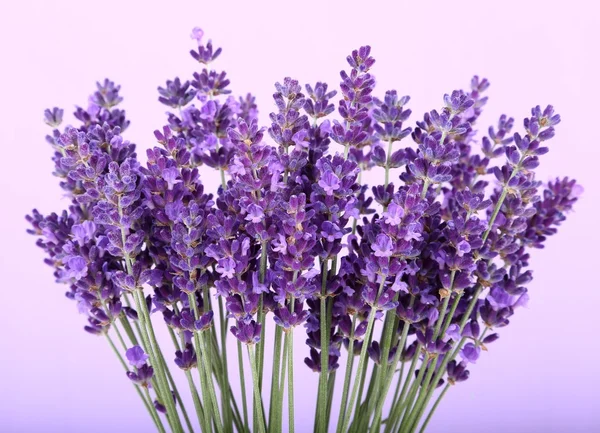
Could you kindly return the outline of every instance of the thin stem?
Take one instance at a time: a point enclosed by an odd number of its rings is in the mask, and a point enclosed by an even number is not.
[[[412,423],[418,423],[418,419],[421,408],[427,397],[429,391],[428,388],[437,366],[437,361],[440,354],[436,354],[430,362],[425,380],[421,387],[415,406],[409,415],[407,423],[407,427],[409,431],[412,427]],[[435,327],[432,341],[435,342],[438,337],[442,337],[439,332],[446,318],[446,313],[451,295],[453,290],[456,272],[454,269],[450,276],[450,292],[446,295]],[[435,389],[439,379],[438,375],[431,386]],[[453,306],[453,307],[458,304],[459,296]],[[451,315],[454,312],[451,308]],[[448,317],[451,321],[451,316]],[[449,319],[447,322],[449,325]]]
[[[425,408],[434,394],[437,384],[446,370],[446,367],[449,361],[455,359],[466,340],[464,336],[459,342],[453,352],[448,351],[442,360],[437,372],[433,379],[432,385],[427,391],[423,405]],[[478,286],[469,305],[462,318],[460,323],[459,332],[462,332],[477,302],[480,292],[481,294],[482,287]],[[418,417],[416,421],[418,424]]]
[[[210,375],[208,372],[208,366],[206,369],[207,379],[209,383],[207,387],[210,397],[210,401],[212,405],[213,413],[213,418],[217,428],[216,429],[219,433],[223,431],[223,428],[219,414],[219,412],[215,390],[212,382],[210,379]],[[205,336],[201,332],[200,338],[200,342],[202,346],[202,351],[207,354],[209,349],[208,349]],[[206,334],[206,332],[203,333]]]
[[[134,295],[141,325],[144,332],[139,331],[142,338],[147,348],[157,379],[160,390],[160,394],[166,409],[169,421],[174,431],[183,433],[183,428],[179,419],[164,372],[164,367],[156,355],[156,351],[159,347],[155,336],[147,306],[143,294],[143,290],[141,287],[134,290]],[[125,263],[127,273],[132,276],[134,259],[130,257],[128,252],[123,248],[123,256]],[[121,224],[119,224],[121,239],[123,247],[125,246],[127,235],[125,227]],[[120,222],[124,215],[120,195],[117,200],[117,209]]]
[[[253,388],[255,404],[256,408],[260,406],[261,398],[259,387],[258,378],[258,374],[255,355],[251,346],[249,344],[247,347],[251,366],[253,382]],[[266,433],[265,423],[263,415],[262,410],[255,410],[255,416],[258,416],[258,428],[259,433]]]
[[[421,194],[421,199],[424,199],[427,193],[430,183],[429,179],[425,179],[423,184],[423,188]]]
[[[317,431],[325,431],[326,419],[326,405],[324,404],[327,398],[327,381],[329,357],[329,329],[327,326],[327,309],[326,302],[327,286],[328,264],[328,260],[323,260],[321,271],[322,275],[320,304],[320,328],[321,354],[320,358],[321,366],[319,377],[319,387],[317,403]]]
[[[281,341],[283,332],[281,326],[276,326],[275,331],[275,335],[273,357],[273,362],[271,384],[269,415],[269,432],[274,431],[274,426],[277,415],[277,402],[281,400],[282,396],[279,392],[280,388],[279,384],[280,378],[279,378],[281,362]]]
[[[361,372],[358,372],[360,376],[360,382],[358,396],[356,402],[354,416],[355,418],[359,415],[362,408],[362,398],[367,375],[369,360],[371,359],[367,356]],[[372,333],[367,340],[363,340],[363,344],[367,344],[367,347],[370,347],[372,340]],[[377,365],[374,365],[372,373],[372,376],[377,374]],[[350,429],[352,432],[353,426],[351,423]],[[369,387],[371,387],[372,383],[371,381]]]
[[[328,381],[328,389],[327,408],[326,419],[325,432],[329,431],[329,427],[330,423],[332,403],[335,386],[336,375],[337,371],[333,371],[329,376]]]
[[[420,430],[420,433],[424,433],[426,430],[426,428],[430,421],[435,411],[448,390],[450,386],[449,382],[444,388],[441,393],[436,400]]]
[[[503,187],[501,194],[489,220],[487,229],[484,233],[482,237],[483,243],[485,244],[497,216],[507,195],[508,191],[508,184],[510,181],[519,171],[523,162],[527,155],[524,152],[519,161],[515,166],[508,179]]]
[[[221,167],[219,167],[220,177],[221,181],[221,185],[224,192],[227,188],[227,186],[226,182],[224,169]],[[218,155],[219,149],[219,143],[217,139],[216,144],[216,149],[215,149]],[[211,98],[212,100],[212,96],[211,94]]]
[[[464,293],[464,291],[459,291],[456,296],[449,312],[447,315],[446,319],[440,333],[440,338],[443,338],[453,318],[460,301]]]
[[[261,339],[257,345],[258,357],[259,385],[261,392],[262,390],[264,363],[264,357],[266,341],[265,339],[266,331],[266,326],[263,296],[261,293],[259,304],[258,317],[261,328]],[[259,274],[259,282],[264,285],[266,274],[268,261],[267,260],[268,246],[266,240],[261,243],[261,250]]]
[[[289,429],[289,433],[294,433],[294,381],[293,358],[293,327],[286,335],[287,344],[288,358],[288,413]],[[290,303],[290,311],[293,312],[294,310],[295,299],[292,295]]]
[[[336,430],[336,433],[341,433],[342,421],[346,414],[347,406],[348,394],[351,378],[353,366],[354,356],[354,334],[356,323],[357,315],[356,317],[356,313],[353,317],[351,332],[349,340],[348,349],[348,355],[345,374],[342,396]]]
[[[126,315],[123,312],[120,316],[119,314],[119,320],[122,325],[124,330],[132,344],[135,345],[139,345],[137,338]]]
[[[151,411],[151,415],[160,433],[166,433],[164,427],[160,418],[156,412],[156,411],[152,412]],[[154,406],[152,403],[152,398],[147,387],[144,387],[144,391],[147,401],[149,401],[153,408]],[[148,405],[146,402],[146,406],[148,407]]]
[[[399,344],[395,359],[390,367],[388,362],[392,339],[395,332],[395,310],[389,310],[386,314],[384,325],[382,332],[381,345],[380,367],[381,373],[375,379],[375,398],[370,398],[368,408],[368,417],[374,409],[377,421],[377,406],[382,395],[384,400],[389,388],[393,374],[391,376],[388,372],[389,368],[393,372],[400,357],[401,350],[406,340],[406,335],[401,340],[401,347]],[[411,297],[410,306],[412,308],[414,301],[414,297]],[[382,383],[381,385],[382,378],[384,381],[383,385],[384,389],[380,394]],[[395,294],[394,301],[398,300],[398,294]],[[389,375],[389,383],[385,383]],[[381,406],[384,404],[381,401]]]
[[[152,367],[154,368],[157,385],[156,390],[159,398],[164,405],[167,411],[167,418],[174,431],[183,432],[183,429],[176,411],[169,386],[165,375],[161,361],[157,353],[158,344],[154,335],[150,330],[153,330],[144,296],[141,287],[134,292],[138,314],[143,332],[141,332],[141,336],[151,361]]]
[[[202,397],[204,400],[204,423],[206,431],[210,431],[211,419],[211,408],[210,397],[207,386],[207,377],[210,381],[210,375],[206,373],[206,369],[211,367],[207,365],[206,357],[202,355],[200,336],[198,332],[195,329],[193,333],[194,341],[194,348],[196,353],[198,374],[199,376],[202,393]],[[190,293],[188,295],[190,306],[195,305],[194,295]],[[197,319],[197,307],[193,309]]]
[[[170,385],[173,390],[176,399],[179,403],[179,407],[183,415],[185,421],[190,433],[193,433],[193,428],[186,409],[183,401],[178,390],[175,382],[172,376],[169,368],[167,364],[160,348],[159,349],[158,354],[159,354],[161,361],[164,366],[166,375]]]
[[[403,360],[400,368],[399,375],[395,390],[394,389],[393,397],[391,405],[391,408],[394,408],[396,404],[398,396],[399,396],[400,388],[403,382],[404,371],[405,365],[405,361]],[[391,411],[390,409],[390,413],[391,415]]]
[[[224,310],[222,297],[218,296],[218,302],[220,325],[221,353],[222,360],[224,367],[222,370],[222,383],[221,387],[222,407],[224,422],[224,427],[227,432],[233,431],[231,408],[229,402],[230,397],[229,394],[229,390],[228,367],[226,342],[227,334],[227,321]]]
[[[374,425],[377,427],[373,431],[379,431],[379,424],[382,414],[383,406],[390,388],[395,370],[401,356],[408,334],[410,323],[404,322],[401,338],[392,362],[389,373],[385,370],[381,372],[386,375],[383,386],[384,386],[383,391],[377,401],[377,405],[375,411],[375,421]]]
[[[385,174],[384,189],[388,187],[389,181],[389,174],[391,162],[392,146],[393,142],[392,139],[389,139],[388,144],[388,148],[386,161],[385,168]]]
[[[407,420],[407,431],[412,431],[414,424],[418,424],[418,419],[419,419],[423,403],[424,403],[435,368],[439,355],[435,355],[431,361],[429,367],[427,370],[427,374],[421,386],[418,398]],[[436,383],[432,383],[432,388],[436,388]]]
[[[277,418],[276,431],[282,431],[283,415],[283,399],[285,388],[287,368],[287,358],[288,354],[287,345],[288,343],[287,334],[284,336],[283,353],[283,358],[282,362],[281,373],[279,383],[279,396],[280,398],[277,402]]]
[[[192,396],[193,401],[199,423],[203,432],[207,432],[211,429],[205,425],[206,420],[203,407],[202,407],[196,386],[194,382],[190,371],[186,369],[185,373]]]
[[[147,410],[154,422],[157,428],[161,433],[165,433],[164,427],[162,424],[154,406],[151,398],[146,399],[140,390],[140,386],[132,383]],[[105,335],[111,348],[117,357],[123,367],[125,371],[129,371],[126,363],[122,356],[116,347],[110,336],[106,332]]]
[[[400,429],[402,431],[404,427],[408,424],[413,406],[414,401],[419,388],[423,382],[423,378],[428,366],[429,362],[429,358],[426,352],[417,377],[411,386],[405,406],[405,410]]]
[[[401,393],[397,400],[396,406],[392,408],[392,422],[388,421],[386,425],[385,433],[391,432],[399,420],[406,405],[405,396],[409,389],[409,384],[413,381],[414,373],[416,366],[418,362],[421,346],[418,344],[412,359],[409,371],[402,387]]]
[[[357,395],[359,383],[362,375],[364,365],[367,352],[367,346],[366,342],[368,338],[372,331],[375,318],[376,309],[372,307],[368,317],[368,321],[367,328],[365,336],[365,340],[361,349],[357,371],[359,372],[359,376],[355,380],[350,399],[349,404],[349,408],[352,408],[355,402]],[[344,419],[341,431],[346,432],[351,413],[347,413]]]
[[[240,380],[242,399],[243,408],[244,424],[244,430],[249,431],[248,415],[248,411],[246,394],[245,375],[243,362],[242,349],[242,344],[240,340],[237,340],[238,363],[239,369]]]
[[[113,325],[113,327],[122,346],[124,350],[127,350],[127,346],[123,338],[121,333],[116,325],[116,321]]]

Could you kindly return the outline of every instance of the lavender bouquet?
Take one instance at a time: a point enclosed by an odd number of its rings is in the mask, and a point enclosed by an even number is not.
[[[448,389],[469,378],[469,367],[498,337],[497,330],[507,325],[515,311],[527,302],[532,271],[528,269],[530,249],[543,247],[573,206],[582,187],[566,177],[543,186],[534,173],[560,120],[552,106],[534,108],[523,123],[523,133],[512,133],[514,119],[504,116],[479,139],[474,126],[486,102],[487,80],[474,77],[468,90],[456,90],[444,96],[442,109],[427,112],[414,128],[407,127],[409,98],[391,90],[375,98],[374,58],[368,45],[353,51],[347,59],[349,70],[341,72],[340,94],[334,116],[336,92],[321,82],[303,87],[291,77],[277,83],[269,129],[260,127],[254,96],[232,97],[226,74],[209,68],[221,53],[194,28],[192,57],[203,66],[189,81],[176,78],[158,89],[160,102],[172,109],[144,163],[137,158],[135,145],[123,138],[129,122],[121,108],[120,87],[108,80],[99,83],[87,106],[74,111],[78,126],[61,129],[62,109],[45,110],[46,122],[55,130],[46,138],[54,150],[55,174],[72,203],[65,212],[44,216],[35,210],[27,217],[57,281],[69,286],[67,295],[89,319],[85,331],[106,338],[159,432],[271,432],[294,431],[294,338],[306,338],[305,365],[319,375],[314,432],[422,432]],[[216,192],[206,192],[200,178],[200,167],[218,172],[221,184]],[[363,172],[377,169],[383,181],[369,188],[361,182]],[[238,367],[230,370],[227,340],[234,336]],[[182,371],[190,390],[177,389],[174,367]],[[155,328],[164,322],[171,340],[159,343]],[[391,169],[403,168],[396,185],[390,181]],[[273,347],[272,363],[265,355],[265,346]],[[341,395],[341,405],[333,404],[334,391]],[[194,411],[184,406],[190,392]],[[284,396],[287,395],[287,418],[284,423]],[[246,355],[252,374],[244,372]]]

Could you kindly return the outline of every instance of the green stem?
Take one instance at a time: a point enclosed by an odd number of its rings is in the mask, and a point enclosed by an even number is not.
[[[405,361],[403,360],[400,368],[399,375],[395,390],[394,390],[392,402],[391,404],[390,415],[391,417],[392,408],[394,408],[397,402],[397,398],[399,397],[400,389],[401,386],[403,382],[404,371],[405,365]]]
[[[505,199],[507,195],[508,190],[507,186],[504,186],[498,201],[489,220],[488,227],[484,233],[482,237],[483,242],[485,243],[488,237],[497,216]]]
[[[381,419],[383,406],[390,388],[396,368],[401,356],[407,338],[410,325],[408,322],[404,322],[401,338],[389,371],[385,370],[382,375],[386,374],[383,386],[383,391],[377,401],[377,405],[375,411],[375,416],[374,421],[375,429],[372,431],[379,431],[379,422]]]
[[[248,410],[246,394],[245,375],[244,370],[242,350],[242,344],[240,340],[237,340],[238,363],[239,369],[240,380],[242,399],[243,409],[244,423],[244,427],[245,431],[249,431],[248,414]]]
[[[391,138],[388,143],[388,148],[386,161],[385,170],[385,176],[384,189],[388,187],[389,181],[389,174],[391,162],[392,146],[393,142]]]
[[[288,409],[289,433],[294,433],[294,387],[293,353],[293,327],[286,335],[287,344],[288,358]],[[290,303],[290,311],[293,312],[294,310],[295,299],[292,295]]]
[[[427,193],[430,183],[429,179],[425,179],[423,184],[423,188],[421,194],[421,199],[424,199]]]
[[[261,328],[261,339],[257,345],[258,357],[259,387],[262,392],[262,388],[264,365],[264,357],[266,341],[265,339],[266,331],[266,327],[265,314],[263,306],[263,296],[261,293],[259,304],[258,317]],[[266,240],[261,243],[261,250],[259,274],[259,282],[264,285],[266,274],[268,261],[267,260],[268,246]]]
[[[423,424],[423,425],[420,430],[420,433],[424,433],[426,430],[426,428],[430,421],[435,411],[448,390],[450,386],[449,382],[444,388],[443,390],[435,402]]]
[[[357,433],[366,431],[371,417],[370,414],[372,395],[375,388],[374,387],[378,377],[381,373],[381,366],[375,363],[373,367],[372,374],[373,379],[369,381],[369,385],[367,389],[367,393],[364,400],[360,405],[359,410],[354,415],[353,422],[350,428],[352,431]],[[359,392],[359,396],[357,403],[361,403],[361,395]]]
[[[389,376],[391,382],[391,375],[387,372],[390,367],[388,362],[389,354],[391,347],[392,338],[394,334],[395,310],[389,310],[386,314],[384,325],[382,332],[380,366],[381,374],[377,375],[375,379],[375,398],[369,398],[368,414],[369,418],[374,409],[376,414],[376,408],[380,398],[381,384],[382,378],[384,381],[384,389],[386,385],[384,380]],[[398,300],[398,294],[395,294],[394,301]],[[412,296],[410,306],[412,307],[414,300]],[[391,365],[392,373],[395,369],[395,365]],[[383,394],[385,400],[385,395],[389,391],[385,390]],[[401,344],[405,344],[406,337],[405,337]],[[399,360],[399,353],[401,350],[396,354]]]
[[[229,392],[228,365],[226,344],[227,332],[227,321],[224,310],[222,297],[218,296],[218,303],[220,322],[221,355],[224,368],[222,368],[222,382],[221,387],[222,407],[224,422],[224,427],[226,432],[233,432],[231,408],[229,402],[230,399]]]
[[[435,355],[431,361],[429,367],[427,370],[427,374],[423,383],[416,402],[407,420],[407,430],[408,432],[412,431],[413,427],[417,425],[424,402],[433,376],[439,355]],[[436,384],[435,382],[431,384],[432,388],[436,389]]]
[[[270,402],[269,413],[269,421],[268,426],[270,432],[275,431],[274,428],[277,411],[277,402],[283,398],[279,393],[279,377],[281,362],[281,341],[283,332],[281,326],[276,326],[275,331],[275,335],[273,357],[272,377],[271,382]]]
[[[358,372],[360,376],[360,382],[358,395],[355,406],[355,413],[354,417],[356,418],[360,413],[362,409],[362,398],[367,375],[369,360],[370,358],[367,356],[361,372]],[[367,347],[370,347],[372,340],[372,333],[367,340],[363,340],[363,344],[367,343]],[[374,365],[372,372],[372,376],[377,374],[377,365]],[[354,431],[354,426],[352,423],[349,430]],[[369,389],[374,382],[370,381]]]
[[[226,190],[227,186],[226,182],[224,169],[221,167],[219,167],[219,168],[221,183],[224,192]],[[218,154],[219,148],[219,143],[217,139],[216,147],[216,151]],[[212,95],[211,98],[212,100]]]
[[[457,293],[453,303],[449,312],[447,315],[446,319],[440,333],[440,338],[443,338],[453,318],[460,301],[465,291],[461,291]]]
[[[508,191],[508,184],[513,177],[517,174],[521,167],[522,163],[528,154],[524,153],[523,154],[519,161],[511,173],[509,178],[506,183],[503,187],[501,194],[489,220],[487,229],[484,233],[482,237],[483,243],[485,244],[497,216],[507,195]]]
[[[368,338],[372,331],[375,318],[376,309],[372,307],[368,317],[368,321],[367,328],[365,336],[365,340],[361,349],[357,370],[359,373],[359,377],[355,378],[349,403],[350,410],[353,406],[357,397],[359,382],[361,378],[367,352],[367,345]],[[349,411],[345,416],[341,431],[346,432],[348,425],[351,413]]]
[[[211,421],[211,407],[210,396],[207,385],[207,377],[210,381],[210,374],[207,374],[206,370],[211,367],[207,363],[206,357],[202,355],[201,343],[199,333],[195,331],[193,332],[194,342],[194,348],[196,353],[198,374],[199,376],[202,394],[202,398],[204,399],[204,423],[206,431],[210,431]],[[198,318],[196,302],[193,294],[189,293],[188,295],[189,303],[195,314],[196,320]]]
[[[116,325],[116,322],[114,322],[113,325],[113,327],[122,346],[124,350],[127,350],[127,346],[123,338],[121,333]]]
[[[258,374],[255,355],[253,352],[252,347],[248,344],[248,354],[250,361],[252,371],[253,385],[253,391],[254,395],[255,407],[261,407],[261,397],[259,387],[258,378]],[[255,416],[258,416],[258,433],[266,433],[265,423],[263,415],[262,410],[255,410]]]
[[[208,366],[206,369],[207,379],[209,383],[207,387],[210,396],[210,400],[212,405],[213,414],[213,418],[215,422],[217,432],[222,433],[223,429],[219,412],[216,395],[213,383],[208,372]],[[202,351],[207,354],[209,350],[208,345],[207,346],[205,335],[200,334],[200,342],[202,346]]]
[[[327,388],[328,363],[329,359],[329,329],[327,326],[327,307],[326,303],[328,266],[328,260],[323,260],[321,271],[322,275],[320,304],[320,329],[321,351],[320,362],[321,360],[321,368],[319,376],[319,387],[317,403],[317,423],[318,427],[317,431],[324,432],[327,419],[326,418],[326,407],[325,403],[328,395]]]
[[[347,408],[348,393],[350,384],[353,366],[354,356],[354,334],[356,323],[357,315],[356,317],[356,313],[353,317],[351,332],[349,340],[348,349],[348,356],[346,366],[345,376],[344,380],[342,396],[339,413],[337,425],[336,429],[336,433],[341,433],[342,421],[345,417]]]
[[[193,401],[199,423],[203,432],[207,432],[210,431],[210,428],[206,426],[205,422],[206,420],[203,407],[202,407],[196,386],[194,382],[190,371],[186,369],[185,373],[192,396]]]
[[[167,416],[174,431],[183,433],[183,428],[180,422],[164,372],[164,368],[155,352],[159,347],[155,336],[147,306],[143,294],[143,289],[140,287],[134,291],[134,297],[137,301],[136,303],[138,315],[143,333],[140,329],[140,334],[147,348],[150,359],[156,375],[159,391],[167,412]],[[133,265],[134,259],[130,257],[128,252],[123,249],[124,259],[127,273],[133,277]],[[119,223],[119,226],[123,248],[126,244],[127,235],[125,227]],[[120,222],[124,215],[120,195],[117,200],[117,208]]]
[[[436,385],[446,371],[446,367],[449,361],[455,359],[467,338],[463,337],[459,342],[453,352],[448,351],[444,357],[433,380],[432,384],[427,391],[421,411],[426,408],[434,393],[436,388]],[[473,298],[463,316],[460,323],[459,332],[462,332],[468,320],[480,294],[483,287],[478,286],[474,293]],[[415,422],[418,424],[418,416]]]
[[[419,357],[421,346],[417,345],[415,352],[412,359],[410,367],[402,388],[400,395],[397,400],[396,406],[392,408],[391,412],[392,414],[392,421],[388,420],[388,422],[386,425],[385,433],[389,433],[394,429],[397,422],[399,421],[406,406],[405,397],[410,387],[409,386],[413,380],[414,374]]]
[[[143,332],[141,332],[142,339],[148,351],[152,366],[154,370],[158,386],[155,390],[159,396],[159,400],[163,403],[167,411],[167,418],[173,430],[179,432],[184,432],[176,411],[171,393],[161,361],[157,351],[158,345],[153,330],[144,296],[141,288],[138,288],[134,293],[138,315]]]
[[[421,387],[415,406],[409,415],[407,422],[407,428],[410,432],[413,423],[418,423],[419,414],[426,399],[429,392],[429,385],[437,366],[437,361],[440,354],[436,354],[430,362],[425,380]],[[438,337],[442,337],[439,332],[440,332],[442,324],[446,321],[448,326],[452,318],[450,314],[447,321],[446,319],[446,313],[453,290],[456,271],[452,270],[450,277],[450,292],[445,296],[443,304],[435,327],[432,341],[436,341]],[[437,375],[433,383],[432,388],[435,389],[439,379]],[[459,298],[458,295],[453,306],[454,308],[458,303]],[[451,314],[453,314],[453,309],[451,309]]]
[[[129,339],[132,343],[134,345],[139,345],[137,338],[135,334],[127,317],[123,312],[119,317],[119,320],[123,327],[123,328]]]
[[[332,403],[335,386],[336,375],[337,371],[333,371],[329,376],[328,381],[328,389],[327,408],[326,419],[325,432],[328,432],[330,423]]]
[[[285,390],[287,367],[287,359],[288,353],[287,346],[288,342],[287,338],[287,334],[285,334],[284,337],[281,373],[279,383],[279,394],[280,398],[277,402],[277,417],[276,430],[274,431],[280,432],[282,431],[283,415],[283,398]]]
[[[158,354],[163,365],[167,376],[168,381],[175,395],[176,400],[179,402],[179,408],[180,408],[187,426],[190,433],[193,433],[193,428],[186,409],[184,403],[178,390],[169,368],[165,360],[164,356],[159,348]]]
[[[151,412],[151,415],[160,433],[166,433],[163,425],[158,415],[155,410],[154,412]],[[147,387],[144,387],[144,391],[147,401],[149,401],[153,408],[154,406],[152,403],[152,398]]]
[[[140,386],[132,383],[147,410],[154,422],[156,427],[161,433],[165,433],[164,427],[162,424],[150,397],[145,398],[140,390]],[[123,358],[114,344],[110,336],[106,333],[105,335],[110,346],[120,362],[123,367],[125,371],[129,371],[129,369]]]
[[[410,420],[410,415],[412,411],[413,407],[413,403],[416,397],[419,388],[422,384],[424,375],[428,368],[429,362],[429,358],[427,353],[425,353],[424,358],[418,373],[417,377],[411,386],[405,406],[404,411],[404,415],[400,427],[400,431],[404,430]]]

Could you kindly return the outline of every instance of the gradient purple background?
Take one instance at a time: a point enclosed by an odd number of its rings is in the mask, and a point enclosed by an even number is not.
[[[0,265],[2,275],[0,324],[0,432],[151,432],[151,423],[104,340],[86,335],[73,304],[63,297],[64,288],[53,283],[50,269],[41,263],[42,253],[25,233],[24,214],[35,206],[45,213],[67,206],[52,175],[51,150],[44,140],[43,108],[58,105],[70,113],[74,103],[84,105],[95,81],[108,76],[122,85],[126,111],[133,122],[126,135],[144,149],[154,144],[152,131],[164,125],[164,108],[157,103],[156,87],[177,75],[187,78],[198,66],[186,53],[193,46],[188,34],[193,26],[200,25],[224,52],[215,67],[227,70],[235,93],[256,92],[264,121],[271,108],[272,83],[290,74],[304,83],[323,79],[335,87],[347,53],[361,44],[372,44],[379,95],[391,87],[412,96],[410,106],[415,114],[441,106],[443,93],[468,85],[472,73],[491,79],[490,100],[478,128],[482,131],[503,112],[521,120],[535,104],[553,103],[563,118],[549,155],[544,157],[539,176],[544,180],[556,175],[575,175],[587,190],[564,228],[532,260],[535,273],[529,308],[520,312],[473,369],[470,381],[450,391],[431,425],[431,432],[600,432],[600,351],[597,338],[600,286],[592,272],[597,269],[599,191],[598,92],[600,25],[593,1],[413,2],[348,2],[302,1],[293,6],[273,1],[258,5],[192,1],[16,1],[0,5],[0,41],[2,90],[0,108],[0,141],[3,152],[0,173],[1,208]],[[304,432],[312,428],[317,377],[301,364],[306,352],[301,333],[296,333],[297,431]],[[208,189],[216,187],[215,175],[203,173]]]

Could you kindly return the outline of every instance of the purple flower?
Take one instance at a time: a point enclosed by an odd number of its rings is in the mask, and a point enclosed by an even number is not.
[[[130,365],[131,365],[137,368],[141,368],[145,364],[149,357],[144,351],[141,347],[136,345],[126,350],[126,357]]]
[[[263,209],[259,206],[253,203],[247,208],[248,213],[245,218],[246,220],[251,222],[253,223],[257,223],[261,222],[264,218],[264,214]]]
[[[200,44],[202,39],[204,35],[204,31],[200,28],[198,27],[196,27],[192,29],[191,38],[195,40]]]
[[[86,220],[79,224],[74,224],[71,229],[72,234],[81,247],[91,240],[92,240],[96,232],[97,225],[92,221]]]
[[[237,320],[236,326],[231,327],[231,331],[234,336],[241,342],[245,344],[257,344],[260,340],[261,325],[256,323],[253,319],[247,323],[245,321],[241,321]]]
[[[383,234],[378,235],[375,243],[371,247],[374,252],[375,256],[380,257],[390,257],[393,253],[393,245],[391,239],[387,236]]]
[[[399,225],[401,222],[404,215],[404,209],[394,202],[389,204],[387,211],[384,212],[383,215],[385,223],[391,225]]]
[[[191,344],[187,344],[183,351],[177,350],[175,353],[175,359],[174,361],[178,367],[184,370],[189,370],[197,365],[197,360],[196,356],[195,351]]]
[[[126,374],[129,379],[133,382],[137,384],[146,388],[151,388],[151,381],[154,374],[154,369],[150,366],[145,364],[140,367],[134,372],[128,371]]]
[[[463,348],[460,353],[461,357],[468,363],[475,363],[479,357],[481,348],[473,343],[467,343]]]
[[[71,278],[76,280],[80,280],[82,278],[86,276],[88,271],[87,262],[83,257],[79,256],[75,256],[69,258],[67,262],[67,271],[65,275],[66,278]]]
[[[327,171],[322,176],[318,183],[323,189],[327,195],[333,195],[334,191],[338,190],[340,188],[339,181],[338,177],[331,171]]]
[[[162,172],[162,177],[167,184],[168,190],[172,190],[175,184],[179,183],[182,181],[177,177],[179,176],[179,172],[176,167],[168,167],[170,168],[165,168]]]

